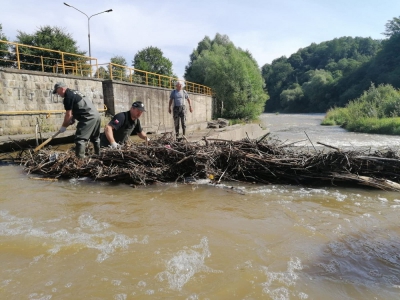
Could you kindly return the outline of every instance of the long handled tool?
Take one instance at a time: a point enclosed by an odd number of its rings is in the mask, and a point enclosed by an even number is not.
[[[34,149],[34,152],[36,152],[42,148],[46,145],[54,138],[59,134],[60,134],[60,131],[57,132],[41,144]]]

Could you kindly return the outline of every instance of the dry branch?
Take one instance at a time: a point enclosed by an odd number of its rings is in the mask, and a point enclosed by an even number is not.
[[[114,181],[138,185],[145,185],[157,182],[172,182],[179,181],[186,182],[185,178],[202,179],[213,177],[214,182],[219,183],[222,179],[226,181],[241,181],[261,183],[298,184],[308,186],[349,184],[367,186],[385,190],[400,191],[400,158],[396,152],[389,150],[384,153],[380,152],[369,153],[353,151],[344,151],[332,146],[328,147],[337,150],[329,152],[319,151],[311,152],[303,147],[294,147],[290,144],[285,146],[279,141],[264,138],[258,141],[247,139],[239,141],[230,141],[218,139],[208,139],[206,145],[202,142],[175,141],[172,137],[164,136],[153,140],[149,146],[131,143],[117,150],[104,148],[99,156],[93,155],[83,159],[78,159],[72,150],[54,153],[51,149],[44,149],[35,153],[31,150],[21,152],[15,161],[23,166],[27,173],[42,175],[47,178],[69,178],[88,177],[98,181]]]

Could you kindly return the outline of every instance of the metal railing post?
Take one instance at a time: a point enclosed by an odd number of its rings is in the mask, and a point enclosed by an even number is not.
[[[96,57],[95,61],[96,59],[96,65],[95,63],[97,72],[97,78],[99,78],[99,74],[98,69],[99,71],[98,65],[98,61]]]
[[[18,44],[16,44],[16,48],[17,60],[18,69],[20,69],[20,62],[19,51]]]
[[[61,56],[62,60],[62,64],[63,74],[65,74],[65,65],[64,58],[64,54],[62,51]]]

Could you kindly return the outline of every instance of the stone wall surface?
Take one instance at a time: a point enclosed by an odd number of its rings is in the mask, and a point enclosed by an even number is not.
[[[125,111],[129,109],[133,101],[142,101],[145,105],[147,112],[142,115],[140,120],[142,125],[147,131],[154,132],[168,128],[173,128],[173,118],[168,112],[169,98],[172,90],[163,88],[111,81],[105,81],[104,86],[105,104],[112,115],[118,112]],[[200,94],[188,93],[192,103],[193,113],[187,112],[187,125],[207,122],[212,119],[212,97]]]
[[[56,132],[63,122],[64,114],[63,99],[57,95],[53,95],[52,91],[55,83],[61,81],[66,83],[68,87],[80,91],[93,102],[100,112],[106,107],[106,112],[101,113],[104,125],[109,121],[111,116],[119,112],[129,110],[133,101],[141,101],[145,103],[147,112],[142,115],[141,120],[142,125],[147,132],[155,132],[173,127],[172,117],[168,112],[168,103],[171,90],[163,88],[133,84],[123,82],[67,75],[46,73],[33,71],[9,69],[0,69],[0,135],[28,134],[35,133],[37,124],[41,132]],[[187,125],[210,121],[212,117],[212,96],[189,93],[194,111],[192,114],[188,112]]]

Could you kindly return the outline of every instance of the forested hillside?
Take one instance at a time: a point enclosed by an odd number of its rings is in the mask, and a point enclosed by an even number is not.
[[[284,56],[274,60],[271,64],[265,64],[262,68],[262,75],[266,83],[266,88],[270,98],[266,103],[266,112],[324,112],[333,107],[342,107],[352,100],[358,97],[371,86],[371,83],[377,84],[390,84],[400,89],[400,20],[395,18],[386,24],[386,33],[387,39],[375,40],[370,38],[352,37],[343,37],[317,44],[312,44],[305,48],[299,50],[288,58]]]

